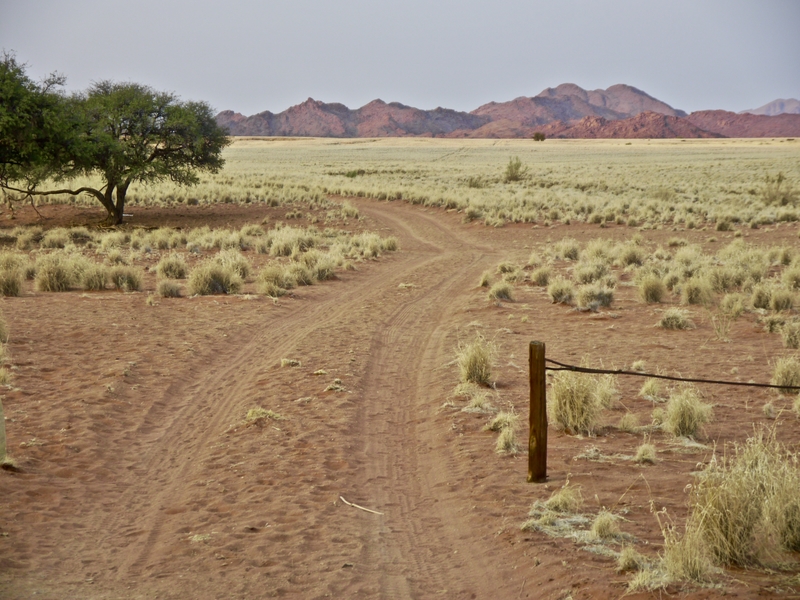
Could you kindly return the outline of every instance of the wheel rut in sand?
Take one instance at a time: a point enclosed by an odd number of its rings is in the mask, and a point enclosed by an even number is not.
[[[282,591],[301,597],[356,596],[408,598],[439,594],[448,597],[489,597],[495,589],[491,575],[504,570],[492,562],[493,548],[469,532],[467,499],[459,504],[448,491],[454,457],[436,413],[442,401],[442,381],[449,387],[453,316],[464,308],[463,290],[473,289],[479,273],[498,260],[495,251],[462,235],[464,230],[408,205],[359,201],[359,209],[399,239],[401,252],[350,281],[319,286],[313,301],[290,300],[257,316],[258,323],[234,339],[217,339],[207,360],[190,362],[152,397],[134,425],[118,433],[99,468],[127,475],[85,495],[96,509],[78,525],[82,533],[38,559],[42,571],[86,572],[89,561],[99,590],[137,589],[186,593],[176,582],[177,575],[230,563],[191,561],[200,545],[191,546],[187,539],[197,531],[234,539],[216,552],[218,561],[229,561],[231,554],[252,554],[246,562],[289,581]],[[344,356],[353,347],[361,350],[361,359],[340,405],[347,422],[326,430],[323,413],[312,434],[285,441],[305,448],[294,465],[282,463],[280,446],[248,446],[254,454],[239,457],[241,438],[221,443],[232,423],[241,423],[250,401],[269,388],[275,367],[283,357],[298,356],[313,362]],[[258,462],[241,476],[249,482],[234,490],[230,475],[223,486],[219,464],[227,459],[226,475],[244,460]],[[239,532],[244,529],[272,535],[271,541],[251,548]],[[324,568],[311,562],[309,547],[332,563],[344,558],[355,567],[345,572],[339,563]],[[339,495],[383,513],[375,516],[340,504]],[[231,522],[226,511],[233,505],[242,522]],[[282,488],[281,502],[271,496],[269,485]],[[255,583],[243,583],[239,593],[245,597]]]

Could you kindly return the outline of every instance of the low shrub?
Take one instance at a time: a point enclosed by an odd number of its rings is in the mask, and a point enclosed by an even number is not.
[[[645,276],[639,281],[637,286],[640,298],[646,303],[661,303],[667,292],[666,286],[661,278],[654,274],[650,274]]]
[[[561,429],[573,434],[583,433],[591,434],[596,426],[602,406],[596,394],[597,386],[597,379],[588,375],[569,371],[558,371],[553,378],[550,393],[547,399],[547,411],[552,424]]]
[[[792,309],[794,305],[794,294],[788,290],[778,288],[773,290],[770,300],[769,307],[775,311],[787,311]]]
[[[681,295],[681,303],[688,305],[709,305],[713,300],[713,289],[711,285],[706,279],[694,277],[686,281],[683,285]]]
[[[141,270],[133,267],[118,266],[109,270],[109,278],[115,288],[126,292],[139,291],[142,289],[143,275]]]
[[[37,261],[37,266],[35,280],[36,289],[40,291],[51,292],[59,292],[66,291],[73,285],[73,274],[69,263],[65,256],[58,254],[53,254],[40,257]]]
[[[0,269],[0,295],[5,296],[19,296],[22,290],[23,276],[22,271],[16,268],[9,269]]]
[[[174,253],[164,257],[159,261],[156,271],[159,277],[173,279],[182,279],[186,278],[188,271],[188,267],[182,255]]]
[[[465,383],[473,383],[481,385],[489,385],[491,380],[491,370],[496,351],[494,345],[478,333],[472,342],[459,344],[456,353],[456,360],[460,374],[460,380]]]
[[[545,287],[549,284],[552,273],[552,269],[548,267],[541,267],[534,270],[531,274],[531,281],[536,285],[541,287]]]
[[[194,268],[189,277],[188,286],[189,294],[194,295],[235,294],[239,292],[243,284],[241,277],[232,268],[223,266],[213,261],[207,261]]]
[[[502,281],[493,285],[488,292],[488,298],[491,300],[503,300],[512,301],[512,289],[511,285],[504,281]]]
[[[87,267],[81,274],[81,289],[88,291],[99,291],[105,289],[109,276],[108,270],[104,265],[95,264]]]
[[[600,307],[608,307],[612,304],[614,295],[613,290],[602,285],[597,284],[581,286],[578,290],[576,299],[578,307],[586,309],[595,310]]]
[[[666,431],[677,437],[694,437],[702,426],[712,418],[712,409],[711,405],[704,403],[697,389],[690,386],[685,386],[672,393],[669,398],[666,406],[665,417],[662,427]]]
[[[771,383],[778,386],[784,386],[779,391],[784,394],[793,394],[798,392],[790,387],[800,386],[800,362],[796,356],[783,357],[778,358],[774,365]]]
[[[786,323],[781,329],[781,335],[784,346],[790,349],[796,349],[800,348],[800,321],[792,321],[794,322]]]
[[[572,283],[562,277],[557,277],[547,286],[547,292],[553,303],[558,303],[567,304],[572,301],[575,293],[574,287]]]
[[[667,309],[663,314],[662,317],[658,323],[658,326],[664,329],[673,330],[686,330],[694,327],[693,323],[688,317],[687,311],[675,307]]]
[[[181,288],[179,284],[174,281],[167,279],[158,282],[157,289],[158,295],[164,298],[176,298],[181,296]]]

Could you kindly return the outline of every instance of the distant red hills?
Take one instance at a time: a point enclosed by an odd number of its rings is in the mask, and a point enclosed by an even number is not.
[[[227,110],[216,115],[217,122],[235,136],[381,137],[514,138],[530,138],[537,130],[552,138],[707,138],[730,137],[800,137],[800,114],[782,114],[772,115],[730,112],[721,110],[698,111],[690,114],[678,110],[634,87],[622,84],[612,86],[605,90],[585,90],[574,84],[562,84],[555,88],[547,88],[535,97],[522,97],[503,103],[491,102],[468,113],[444,108],[422,110],[395,102],[389,104],[377,99],[355,110],[338,103],[325,103],[311,99],[277,114],[266,111],[249,117]]]

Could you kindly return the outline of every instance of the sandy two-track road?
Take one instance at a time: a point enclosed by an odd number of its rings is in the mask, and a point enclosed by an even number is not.
[[[519,531],[532,499],[545,498],[573,472],[594,504],[626,506],[631,532],[641,541],[659,542],[647,499],[683,507],[682,481],[667,472],[640,478],[641,467],[577,463],[571,458],[588,442],[554,434],[551,444],[551,480],[547,488],[525,483],[526,457],[496,457],[491,434],[480,430],[487,417],[442,408],[457,380],[452,349],[478,326],[490,336],[502,331],[497,403],[515,406],[526,418],[526,343],[536,335],[573,359],[604,345],[609,337],[634,332],[654,318],[627,314],[621,298],[619,326],[551,306],[534,289],[510,308],[491,305],[476,285],[480,273],[512,254],[522,261],[543,235],[527,227],[496,230],[461,223],[458,216],[397,203],[358,202],[371,227],[399,238],[401,251],[342,274],[340,280],[303,289],[275,304],[266,298],[219,297],[167,300],[147,307],[143,294],[30,294],[4,300],[17,388],[5,395],[9,444],[22,472],[0,472],[0,592],[2,598],[501,598],[617,598],[624,593],[625,577],[615,574],[611,560],[578,549],[572,542]],[[246,427],[245,412],[259,405],[284,418]],[[649,357],[676,360],[670,348],[643,341]],[[675,455],[675,468],[688,473],[699,458]],[[621,344],[620,362],[637,357],[638,350]],[[280,367],[282,357],[301,360],[301,367]],[[342,502],[341,498],[380,513],[366,512]],[[343,391],[323,390],[339,378]],[[622,437],[591,442],[621,444]],[[623,228],[604,235],[626,236]]]

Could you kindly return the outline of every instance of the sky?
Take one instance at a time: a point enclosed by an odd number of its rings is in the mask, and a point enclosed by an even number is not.
[[[746,110],[780,98],[800,98],[800,1],[791,0],[291,0],[0,0],[0,50],[13,51],[35,80],[57,71],[67,77],[67,91],[79,91],[100,80],[130,81],[177,93],[184,100],[206,100],[217,110],[229,109],[249,115],[268,110],[276,113],[310,98],[357,108],[377,98],[427,109],[440,106],[468,112],[489,101],[506,101],[567,82],[592,90],[625,82],[685,112],[707,109]]]

